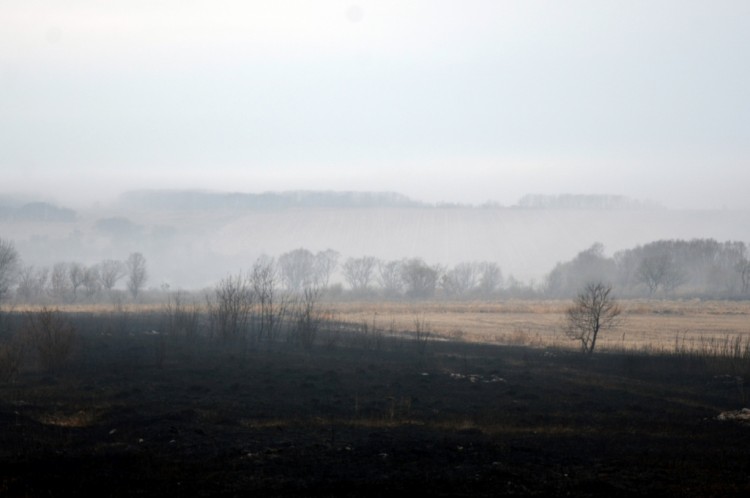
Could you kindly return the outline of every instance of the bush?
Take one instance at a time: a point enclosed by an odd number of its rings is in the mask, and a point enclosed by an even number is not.
[[[22,342],[14,338],[7,342],[0,344],[0,382],[9,382],[15,380],[19,372],[24,356],[25,349]]]
[[[44,371],[51,372],[59,370],[71,356],[76,335],[75,328],[67,317],[58,310],[52,310],[45,307],[39,311],[26,313],[24,322],[20,333],[36,352],[39,365]]]

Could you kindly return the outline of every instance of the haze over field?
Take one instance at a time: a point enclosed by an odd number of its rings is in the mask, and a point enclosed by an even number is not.
[[[525,283],[540,285],[557,262],[566,261],[598,241],[603,244],[606,255],[661,239],[713,238],[719,241],[750,241],[750,211],[697,211],[669,210],[639,203],[627,199],[602,196],[524,197],[525,204],[512,207],[484,206],[429,205],[393,193],[306,192],[251,194],[187,191],[137,191],[91,209],[73,210],[44,204],[7,200],[0,202],[0,237],[14,242],[26,265],[47,266],[63,261],[76,261],[90,266],[104,259],[123,259],[131,252],[143,252],[149,263],[150,287],[157,287],[163,283],[182,288],[197,288],[214,283],[228,274],[249,268],[260,255],[276,256],[300,248],[316,252],[332,248],[345,258],[371,256],[385,261],[419,257],[431,264],[452,266],[462,262],[487,261],[498,264],[507,280],[510,276]],[[342,281],[339,273],[333,281]]]
[[[178,0],[150,1],[76,2],[4,0],[0,6],[0,190],[49,199],[77,208],[108,200],[125,190],[145,188],[198,188],[250,192],[301,190],[396,191],[424,201],[515,204],[524,193],[605,193],[657,201],[672,209],[749,209],[750,105],[750,3],[743,0],[582,1],[378,1],[284,0],[269,2]]]

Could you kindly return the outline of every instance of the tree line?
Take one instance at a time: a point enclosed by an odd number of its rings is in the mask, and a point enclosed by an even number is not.
[[[732,297],[746,296],[750,287],[750,264],[747,247],[744,242],[733,241],[719,242],[711,238],[686,240],[660,240],[616,252],[611,257],[605,256],[603,244],[597,243],[579,253],[570,261],[558,263],[546,278],[545,293],[552,297],[569,297],[590,281],[606,281],[613,285],[620,296],[635,297],[675,297],[679,296]]]
[[[17,301],[28,303],[45,303],[50,302],[63,303],[96,302],[100,300],[106,295],[111,295],[119,283],[124,280],[126,289],[135,301],[143,290],[148,279],[147,264],[146,258],[139,252],[133,252],[125,260],[107,259],[91,265],[85,265],[79,262],[59,262],[49,267],[45,266],[23,265],[21,258],[11,242],[0,239],[0,303],[14,295]]]
[[[671,297],[680,296],[735,297],[745,296],[750,290],[750,265],[746,243],[734,241],[720,242],[713,239],[678,240],[657,241],[616,252],[611,256],[605,255],[603,244],[597,243],[580,252],[573,259],[556,264],[540,285],[534,286],[521,283],[512,276],[505,277],[498,263],[487,261],[457,263],[453,266],[430,264],[418,257],[387,260],[366,256],[344,258],[332,248],[316,252],[303,248],[291,250],[275,258],[266,256],[264,260],[277,279],[279,290],[302,295],[308,288],[328,293],[330,297],[431,299],[556,298],[573,296],[587,284],[594,281],[610,283],[620,297]],[[95,302],[109,296],[123,283],[132,300],[138,300],[148,280],[145,257],[139,252],[132,253],[124,260],[107,259],[91,265],[74,262],[60,262],[48,267],[25,266],[11,242],[0,239],[0,300],[14,298],[17,302],[36,303],[62,303]]]

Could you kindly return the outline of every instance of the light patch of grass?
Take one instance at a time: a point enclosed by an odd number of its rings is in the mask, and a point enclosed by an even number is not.
[[[37,421],[45,425],[72,428],[82,428],[89,427],[95,424],[98,418],[96,412],[81,410],[77,412],[69,414],[55,413],[47,414],[37,417]]]

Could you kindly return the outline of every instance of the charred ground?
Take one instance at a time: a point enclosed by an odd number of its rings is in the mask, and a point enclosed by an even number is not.
[[[390,491],[439,496],[540,495],[615,496],[644,494],[710,496],[744,495],[750,488],[750,427],[717,419],[718,414],[747,406],[745,379],[750,365],[732,360],[699,356],[604,352],[588,358],[572,351],[440,341],[418,343],[410,337],[377,335],[351,330],[326,331],[307,349],[283,340],[246,345],[220,345],[201,336],[190,338],[143,333],[152,317],[132,315],[126,325],[83,312],[71,317],[78,329],[74,355],[64,367],[50,374],[27,364],[14,381],[0,384],[0,494],[5,496],[82,495],[237,496],[256,491],[269,496],[379,496]]]

